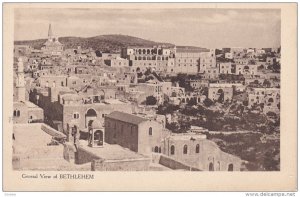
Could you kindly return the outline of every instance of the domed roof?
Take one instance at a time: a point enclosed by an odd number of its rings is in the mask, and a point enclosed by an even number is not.
[[[93,129],[96,128],[103,128],[101,121],[100,121],[96,119],[96,120],[93,121],[91,125],[91,126]]]

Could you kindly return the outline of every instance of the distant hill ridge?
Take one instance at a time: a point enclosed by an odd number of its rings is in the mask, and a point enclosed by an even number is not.
[[[126,35],[114,34],[109,35],[103,35],[85,38],[79,37],[60,37],[59,40],[64,46],[65,49],[76,48],[80,46],[83,48],[91,48],[95,50],[99,50],[105,52],[119,52],[123,47],[134,46],[141,46],[150,47],[160,45],[164,45],[168,47],[172,47],[176,45],[168,43],[157,42],[136,37]],[[14,44],[17,45],[29,45],[36,49],[40,49],[44,43],[48,39],[36,39],[38,40],[33,40],[15,41]],[[203,49],[204,48],[197,47],[187,46],[193,48]],[[176,46],[179,47],[187,47],[185,46]]]

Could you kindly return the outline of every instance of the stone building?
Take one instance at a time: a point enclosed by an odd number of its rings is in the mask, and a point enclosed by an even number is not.
[[[96,119],[103,123],[104,123],[104,117],[108,114],[112,112],[117,110],[126,112],[130,113],[132,110],[130,103],[107,97],[105,90],[100,90],[96,92],[92,92],[92,94],[84,95],[72,94],[66,94],[59,96],[59,101],[62,108],[63,118],[62,122],[64,131],[66,130],[68,122],[72,122],[77,125],[79,130],[87,132],[88,127]]]
[[[123,48],[121,52],[121,57],[126,59],[129,60],[129,67],[130,65],[132,67],[131,71],[136,72],[144,72],[149,68],[154,70],[165,71],[169,63],[169,59],[175,58],[174,57],[174,49],[173,49],[169,47],[162,46],[144,47],[133,47],[135,46],[131,47]]]
[[[211,80],[211,79],[213,80],[218,79],[219,75],[219,69],[216,67],[212,67],[214,68],[206,68],[205,73],[203,75],[205,79]]]
[[[118,58],[113,58],[115,59],[104,60],[105,64],[112,67],[128,67],[129,65],[129,61],[128,59]]]
[[[213,69],[217,68],[216,61],[215,51],[214,49],[210,49],[208,52],[204,52],[200,54],[200,62],[199,73],[207,73],[207,70],[212,69]]]
[[[117,111],[115,111],[105,117],[105,142],[111,144],[117,144],[138,153],[146,155],[156,154],[160,154],[163,161],[165,156],[169,158],[167,163],[160,163],[168,166],[178,162],[199,170],[210,171],[236,171],[240,170],[241,163],[241,159],[237,157],[221,151],[218,146],[214,142],[207,140],[205,135],[192,133],[180,134],[173,134],[164,128],[163,124],[154,120],[138,116]]]
[[[219,72],[221,74],[233,74],[232,71],[233,71],[232,67],[232,63],[230,62],[220,62],[219,64],[218,62]]]
[[[214,101],[220,99],[220,95],[221,96],[224,98],[221,100],[225,101],[227,100],[231,101],[233,96],[233,88],[232,84],[209,84],[208,93],[208,98]]]
[[[270,111],[278,114],[280,111],[280,89],[278,88],[250,88],[248,91],[248,106],[253,107],[251,106],[258,105],[263,105],[263,112],[266,113]]]
[[[239,75],[257,75],[257,65],[253,64],[249,64],[243,65],[245,64],[235,64],[234,67],[235,72],[232,74]]]
[[[44,113],[43,109],[39,107],[31,102],[27,101],[24,102],[22,101],[18,102],[14,102],[13,105],[13,122],[14,124],[29,123],[40,122],[40,123],[44,121]]]
[[[151,120],[134,115],[117,111],[115,111],[105,117],[105,141],[110,144],[118,144],[131,150],[146,155],[152,152],[161,152],[162,144],[162,139],[168,135],[169,131],[164,129],[162,124],[154,120]]]
[[[198,73],[200,68],[200,62],[201,52],[202,54],[203,50],[198,50],[186,48],[183,48],[179,47],[181,48],[176,48],[175,63],[174,72],[177,73],[187,73],[191,74],[194,73]]]
[[[48,40],[44,43],[41,49],[42,53],[46,55],[53,56],[61,56],[63,52],[63,44],[62,44],[58,41],[58,37],[54,36],[52,32],[51,24],[49,24],[48,36]]]
[[[221,151],[219,147],[212,141],[206,139],[206,135],[200,134],[188,133],[183,134],[173,134],[164,139],[164,148],[162,151],[163,154],[175,160],[183,163],[200,170],[207,171],[239,171],[241,166],[241,159],[236,156]]]
[[[46,76],[40,76],[38,79],[38,86],[43,88],[43,87],[47,88],[54,87],[60,87],[67,86],[67,76],[50,75]]]
[[[24,123],[39,122],[43,122],[44,118],[44,114],[43,109],[40,108],[34,104],[26,100],[25,95],[25,88],[24,71],[23,62],[21,58],[19,58],[18,61],[17,75],[15,81],[16,79],[16,94],[14,100],[16,100],[17,101],[13,103],[13,123]]]
[[[195,90],[200,89],[206,87],[208,87],[209,83],[207,80],[189,80],[188,82],[192,88],[197,89]]]

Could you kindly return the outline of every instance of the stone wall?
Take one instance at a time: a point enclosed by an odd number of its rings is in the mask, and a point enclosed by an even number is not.
[[[62,133],[50,127],[45,124],[41,124],[41,129],[48,134],[54,137],[64,137],[66,138],[65,134]]]
[[[191,171],[200,171],[199,169],[192,167],[186,164],[184,164],[171,158],[164,155],[161,155],[159,160],[159,164],[160,164],[167,167],[175,170],[176,169],[181,169]]]
[[[33,122],[37,121],[44,122],[44,111],[40,108],[32,108],[28,110],[28,121],[29,119],[32,123]]]
[[[135,159],[115,160],[102,160],[104,159],[93,160],[91,166],[92,171],[147,171],[149,168],[150,163],[150,159],[148,158],[143,158],[141,159]]]
[[[97,160],[102,159],[96,155],[95,155],[92,153],[87,151],[80,147],[78,147],[77,152],[75,154],[75,163],[78,164],[82,164],[92,162],[93,160]]]
[[[75,163],[75,154],[76,150],[74,146],[70,143],[65,143],[64,146],[63,156],[65,160],[69,161],[67,162]]]
[[[179,139],[172,138],[165,140],[164,148],[162,153],[173,160],[204,171],[210,171],[208,170],[217,171],[227,171],[230,164],[233,165],[233,171],[239,171],[241,164],[241,159],[236,156],[221,151],[217,144],[212,141],[200,138],[191,140],[192,139],[183,139],[185,138]],[[171,151],[171,147],[174,146],[174,151],[172,155]],[[186,153],[184,153],[184,147],[186,144]],[[197,144],[199,148],[197,152],[196,150]]]

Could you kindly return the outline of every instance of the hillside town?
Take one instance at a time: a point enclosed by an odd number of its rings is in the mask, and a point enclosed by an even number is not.
[[[14,84],[13,99],[13,156],[12,161],[14,170],[68,170],[101,171],[159,171],[172,170],[195,171],[280,171],[280,84],[281,48],[247,48],[239,47],[207,49],[198,47],[169,45],[146,46],[136,45],[120,47],[120,50],[104,51],[79,46],[67,49],[56,35],[54,27],[50,23],[47,39],[40,49],[29,45],[14,45]]]

